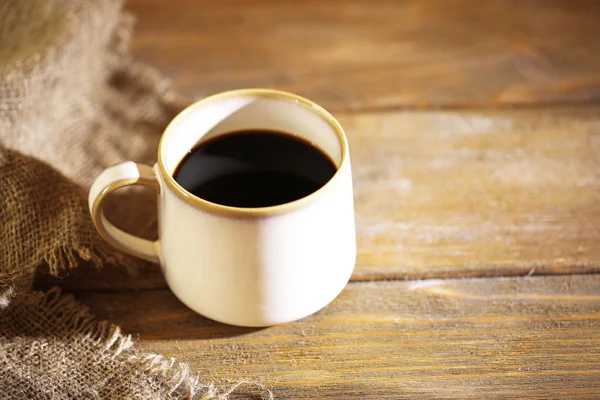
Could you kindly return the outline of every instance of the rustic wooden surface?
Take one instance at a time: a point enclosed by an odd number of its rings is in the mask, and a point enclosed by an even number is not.
[[[329,1],[312,0],[289,2],[257,0],[210,1],[182,0],[128,0],[128,6],[139,18],[133,49],[138,56],[169,74],[181,92],[196,96],[242,87],[274,87],[302,94],[336,111],[412,107],[455,107],[534,104],[560,102],[583,102],[600,99],[600,25],[600,2],[572,0],[556,1],[519,0],[515,1],[430,0],[426,1],[365,0]]]
[[[396,399],[403,398],[547,398],[591,399],[600,397],[600,275],[581,275],[577,276],[351,283],[332,304],[317,314],[298,322],[260,330],[226,326],[203,318],[183,306],[169,291],[76,294],[92,311],[121,325],[124,330],[139,338],[140,348],[184,360],[206,380],[225,387],[241,379],[263,383],[272,389],[277,398]]]
[[[262,330],[236,328],[212,322],[186,309],[166,288],[157,266],[150,266],[134,278],[112,268],[95,272],[83,267],[60,281],[100,317],[109,319],[140,339],[139,346],[189,363],[204,380],[226,386],[243,379],[257,381],[273,389],[277,398],[584,398],[600,398],[600,274],[572,275],[600,272],[600,43],[600,1],[466,1],[261,1],[128,0],[127,7],[140,18],[133,43],[134,54],[169,75],[180,92],[196,97],[232,88],[259,86],[291,90],[329,107],[348,130],[354,169],[358,245],[358,259],[353,281],[329,307],[302,321]],[[501,278],[510,275],[535,275],[526,277]],[[40,280],[40,286],[56,283]]]
[[[355,277],[365,279],[443,277],[588,272],[600,270],[600,112],[600,107],[570,109],[469,112],[374,113],[340,117],[350,139],[354,179],[359,252]]]

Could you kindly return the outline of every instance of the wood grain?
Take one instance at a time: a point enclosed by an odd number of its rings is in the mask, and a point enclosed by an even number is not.
[[[78,297],[102,318],[108,318],[139,339],[139,347],[187,362],[206,381],[212,381],[225,386],[240,380],[258,381],[273,389],[277,398],[395,399],[404,398],[597,398],[600,392],[600,275],[578,276],[417,281],[413,282],[377,282],[351,283],[335,301],[317,314],[297,322],[260,330],[226,326],[200,317],[185,307],[168,291],[146,291],[138,293],[78,293]]]
[[[321,1],[313,0],[292,2],[235,0],[218,2],[187,0],[128,0],[127,7],[138,16],[139,22],[134,36],[133,51],[141,59],[156,66],[172,78],[178,90],[195,97],[240,87],[274,87],[302,94],[336,111],[408,107],[456,107],[590,101],[600,99],[600,34],[600,3],[594,0],[542,1],[528,0],[516,1],[494,0],[478,2],[469,0],[421,1],[376,0]]]
[[[445,277],[595,272],[600,269],[600,109],[579,107],[571,109],[553,109],[448,113],[378,113],[340,117],[348,133],[352,153],[359,254],[354,279]]]
[[[358,249],[358,260],[352,280],[402,279],[600,272],[600,107],[557,108],[529,110],[470,112],[410,112],[337,114],[349,137],[353,165]],[[166,287],[159,268],[150,266],[137,277],[131,277],[114,268],[101,271],[79,270],[60,284],[69,290],[112,289],[145,289]]]

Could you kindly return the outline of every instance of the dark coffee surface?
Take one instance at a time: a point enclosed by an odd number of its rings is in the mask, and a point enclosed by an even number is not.
[[[228,133],[199,144],[183,159],[175,170],[174,177],[179,184],[197,197],[222,205],[247,208],[266,207],[292,202],[311,194],[327,183],[336,172],[336,168],[332,161],[320,150],[304,140],[282,132],[262,130],[246,130]]]

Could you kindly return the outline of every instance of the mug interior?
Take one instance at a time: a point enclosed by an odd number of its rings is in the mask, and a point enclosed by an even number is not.
[[[159,144],[157,170],[167,188],[182,200],[194,207],[201,208],[213,213],[244,218],[254,218],[271,217],[292,212],[310,204],[320,197],[329,193],[344,170],[349,169],[348,144],[343,129],[333,116],[321,107],[307,99],[285,92],[268,89],[242,89],[217,94],[198,101],[179,114],[167,127]],[[309,142],[332,160],[337,170],[330,180],[313,193],[294,201],[276,205],[253,208],[236,207],[211,202],[195,195],[188,191],[175,180],[174,175],[178,166],[188,153],[202,142],[233,131],[262,130],[276,131],[299,137]]]
[[[168,127],[161,141],[158,163],[162,162],[168,174],[172,177],[178,165],[189,152],[201,142],[235,131],[264,129],[277,131],[299,137],[309,142],[328,156],[339,169],[346,151],[342,129],[332,116],[319,106],[303,98],[289,93],[265,89],[247,89],[228,92],[206,98],[189,107],[176,117]]]

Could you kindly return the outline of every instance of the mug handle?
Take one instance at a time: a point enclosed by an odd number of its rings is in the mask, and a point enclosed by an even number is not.
[[[140,185],[152,188],[160,194],[160,186],[153,169],[149,166],[129,161],[111,167],[102,172],[95,180],[90,190],[88,200],[90,213],[95,227],[101,236],[113,246],[129,254],[154,263],[159,263],[158,250],[158,241],[146,240],[123,231],[107,220],[102,211],[102,203],[107,195],[120,188],[133,185]]]

